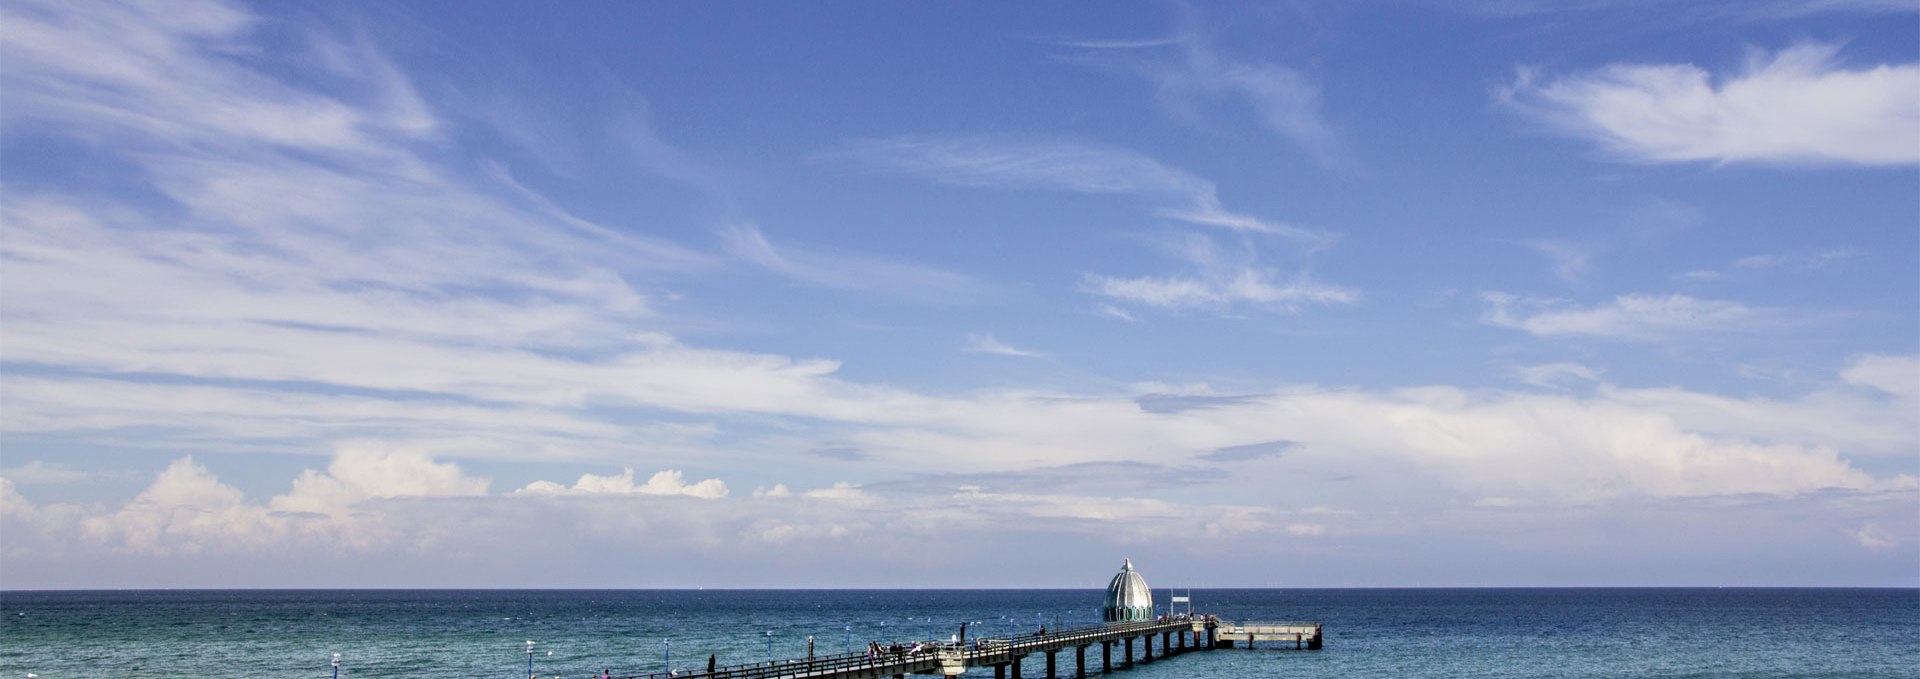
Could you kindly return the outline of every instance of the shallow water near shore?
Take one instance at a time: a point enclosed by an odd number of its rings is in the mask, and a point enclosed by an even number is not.
[[[806,655],[808,636],[823,656],[874,640],[948,639],[969,621],[971,636],[1000,636],[1089,624],[1103,593],[1096,590],[274,590],[0,592],[0,676],[79,677],[328,677],[331,653],[342,653],[342,677],[525,677],[527,640],[537,641],[533,669],[543,677],[581,678],[607,669],[619,674],[659,671],[670,658],[676,668],[766,660]],[[1911,677],[1920,666],[1920,590],[1910,589],[1407,589],[1193,590],[1194,609],[1232,620],[1315,620],[1327,625],[1321,651],[1281,650],[1280,645],[1230,649],[1165,658],[1115,675],[1134,679],[1413,676],[1504,677]],[[1044,676],[1038,657],[1028,663],[1026,677]],[[1071,653],[1059,657],[1063,677],[1072,673]],[[1091,672],[1099,669],[1098,647],[1087,653]],[[992,676],[992,668],[976,668],[969,676]]]

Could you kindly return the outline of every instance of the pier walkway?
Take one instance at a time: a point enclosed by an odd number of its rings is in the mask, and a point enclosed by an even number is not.
[[[874,656],[864,652],[738,665],[624,676],[620,679],[876,679],[919,674],[958,676],[972,667],[993,667],[995,679],[1024,679],[1026,671],[1044,679],[1083,678],[1089,673],[1088,649],[1098,646],[1099,672],[1106,673],[1192,651],[1232,646],[1232,640],[1283,642],[1304,650],[1318,650],[1322,644],[1319,623],[1230,623],[1204,616],[1155,621],[1119,622],[1013,638],[983,638],[957,643],[916,642],[910,645],[890,645]],[[1071,674],[1063,674],[1067,660],[1057,657],[1064,651],[1071,657]],[[1220,637],[1223,630],[1235,636]]]

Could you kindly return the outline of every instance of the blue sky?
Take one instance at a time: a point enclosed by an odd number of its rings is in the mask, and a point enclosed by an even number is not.
[[[1514,2],[1491,3],[1023,4],[7,3],[0,28],[0,587],[234,586],[1092,586],[1127,556],[1158,582],[1199,586],[1916,585],[1920,529],[1920,8],[1911,2]]]

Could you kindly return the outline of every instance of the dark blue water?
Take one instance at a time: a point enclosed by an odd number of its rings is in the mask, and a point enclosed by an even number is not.
[[[809,634],[822,655],[872,640],[947,639],[966,620],[993,636],[1087,622],[1102,593],[1094,590],[891,591],[125,591],[0,593],[0,677],[307,677],[327,677],[330,653],[340,652],[344,677],[526,677],[525,640],[536,640],[535,670],[542,676],[578,678],[610,668],[617,674],[661,670],[668,638],[676,668],[703,667],[710,653],[722,664],[765,660],[770,642],[775,657],[804,656]],[[1318,590],[1194,590],[1195,607],[1230,620],[1317,620],[1327,625],[1323,651],[1227,650],[1181,656],[1113,675],[1123,679],[1297,677],[1920,677],[1920,589],[1322,589]]]

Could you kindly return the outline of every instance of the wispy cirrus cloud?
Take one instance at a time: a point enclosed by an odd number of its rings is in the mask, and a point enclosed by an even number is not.
[[[1706,220],[1703,211],[1687,203],[1670,200],[1643,199],[1634,201],[1613,211],[1607,217],[1610,223],[1596,229],[1587,229],[1578,234],[1536,238],[1522,242],[1524,246],[1552,262],[1556,277],[1567,283],[1582,283],[1596,269],[1598,261],[1618,251],[1626,249],[1645,249],[1661,243],[1676,234],[1696,227]]]
[[[819,158],[878,171],[901,173],[951,185],[986,188],[1042,189],[1095,194],[1122,194],[1174,200],[1176,204],[1155,209],[1154,214],[1183,223],[1214,227],[1238,233],[1278,235],[1310,252],[1332,244],[1333,233],[1268,220],[1225,209],[1210,182],[1131,151],[1064,141],[993,136],[951,137],[902,137],[860,141]],[[1354,302],[1359,294],[1346,288],[1318,283],[1302,272],[1287,276],[1254,262],[1255,245],[1247,241],[1244,254],[1233,256],[1220,252],[1211,239],[1196,234],[1167,249],[1189,265],[1189,271],[1174,275],[1127,277],[1092,274],[1084,276],[1079,289],[1120,303],[1164,309],[1228,310],[1242,306],[1292,310],[1301,304],[1337,304]],[[1125,311],[1109,305],[1105,314],[1130,321]]]
[[[1525,242],[1528,248],[1554,262],[1554,274],[1563,281],[1578,282],[1584,279],[1593,269],[1592,261],[1599,248],[1591,244],[1563,239],[1538,239]]]
[[[1337,132],[1322,111],[1320,84],[1298,70],[1275,63],[1235,59],[1221,54],[1207,39],[1205,29],[1194,12],[1186,12],[1179,30],[1167,37],[1138,40],[1059,40],[1056,44],[1089,51],[1088,60],[1132,73],[1154,85],[1156,101],[1175,119],[1196,120],[1202,117],[1201,110],[1224,99],[1244,106],[1260,126],[1299,147],[1321,163],[1335,165],[1351,162]]]
[[[1334,237],[1326,231],[1256,217],[1224,208],[1214,183],[1129,150],[1060,140],[989,135],[985,136],[902,136],[858,141],[815,157],[819,160],[874,171],[905,174],[944,184],[981,188],[1054,190],[1078,193],[1136,195],[1170,203],[1155,209],[1153,214],[1178,221],[1242,232],[1282,236],[1315,248],[1329,244]]]
[[[1514,376],[1522,382],[1531,385],[1546,388],[1561,388],[1566,382],[1575,381],[1590,383],[1598,383],[1601,378],[1600,371],[1578,363],[1566,362],[1557,362],[1548,364],[1521,366],[1514,368]]]
[[[1141,277],[1131,278],[1088,275],[1081,286],[1084,291],[1116,300],[1163,309],[1223,309],[1244,304],[1263,306],[1292,308],[1304,303],[1325,304],[1351,303],[1359,297],[1349,289],[1315,283],[1305,278],[1278,282],[1270,271],[1243,267],[1220,276],[1194,277]]]
[[[1496,92],[1497,103],[1563,133],[1593,140],[1610,155],[1631,162],[1658,163],[1705,161],[1723,163],[1897,165],[1920,164],[1920,89],[1920,63],[1885,64],[1864,68],[1848,68],[1839,61],[1839,45],[1803,43],[1769,54],[1755,52],[1741,73],[1718,77],[1692,64],[1615,64],[1594,71],[1558,77],[1547,76],[1534,69],[1522,69],[1516,81]]]
[[[1701,299],[1682,294],[1656,295],[1622,295],[1609,302],[1584,308],[1567,308],[1564,304],[1523,299],[1503,293],[1486,293],[1481,296],[1488,306],[1481,320],[1493,325],[1521,330],[1537,336],[1583,336],[1626,341],[1655,341],[1733,332],[1743,332],[1782,327],[1788,323],[1786,315],[1778,309],[1752,307],[1732,301]]]
[[[1673,275],[1675,280],[1710,281],[1766,272],[1825,272],[1839,269],[1849,262],[1866,256],[1865,251],[1852,247],[1835,247],[1810,252],[1752,255],[1734,259],[1723,268],[1690,270]]]
[[[989,286],[971,277],[926,264],[861,254],[793,247],[775,247],[757,225],[747,222],[735,222],[718,229],[725,251],[737,258],[799,281],[814,285],[929,301],[950,302],[974,299],[989,293]]]
[[[1222,447],[1201,455],[1201,459],[1216,462],[1246,462],[1264,458],[1281,456],[1300,445],[1296,442],[1285,440],[1273,441]]]
[[[974,353],[978,353],[1025,358],[1044,358],[1045,354],[1012,346],[998,339],[991,333],[972,333],[967,336],[963,351]]]
[[[1239,252],[1224,250],[1210,238],[1193,235],[1167,248],[1190,266],[1189,272],[1168,276],[1120,277],[1090,274],[1083,277],[1081,290],[1122,303],[1172,310],[1189,309],[1225,310],[1245,306],[1293,310],[1304,304],[1332,305],[1354,303],[1360,299],[1359,293],[1347,288],[1317,282],[1303,272],[1284,278],[1277,270],[1259,265],[1250,248]]]
[[[1613,12],[1629,13],[1636,18],[1655,9],[1665,11],[1664,17],[1674,25],[1687,26],[1705,22],[1723,23],[1731,21],[1756,22],[1787,20],[1828,14],[1913,14],[1920,8],[1905,0],[1702,0],[1678,6],[1658,0],[1493,0],[1486,2],[1464,3],[1442,2],[1433,3],[1446,9],[1499,17],[1515,17],[1559,13],[1599,14]]]

